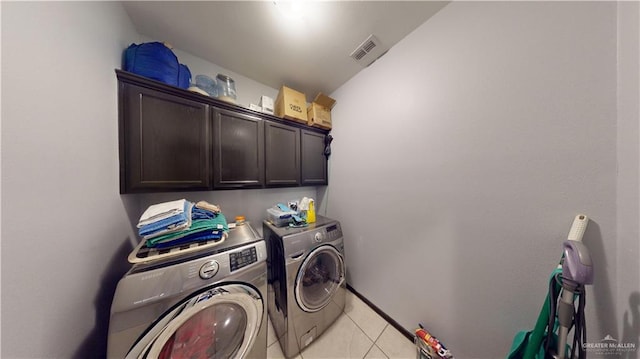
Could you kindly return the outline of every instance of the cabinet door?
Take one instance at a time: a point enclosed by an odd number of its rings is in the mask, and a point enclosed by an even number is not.
[[[121,193],[142,192],[165,190],[203,190],[210,189],[210,144],[209,105],[200,103],[146,88],[128,84],[121,84],[120,141]]]
[[[265,154],[266,186],[300,186],[300,129],[282,124],[265,121]]]
[[[213,152],[214,156],[213,165],[213,188],[253,188],[262,187],[264,183],[264,132],[263,121],[258,118],[216,108],[213,112],[213,141],[214,145]]]
[[[302,129],[301,132],[301,181],[302,185],[325,185],[328,183],[327,168],[327,158],[324,154],[325,142],[325,135],[321,133]]]

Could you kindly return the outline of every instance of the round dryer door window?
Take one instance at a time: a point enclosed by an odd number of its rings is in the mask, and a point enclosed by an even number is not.
[[[331,300],[336,291],[343,282],[345,277],[345,273],[344,262],[341,254],[331,245],[323,245],[312,251],[306,258],[300,267],[295,284],[295,295],[299,306],[304,310],[308,312],[314,312],[320,310],[326,306]]]
[[[164,315],[147,334],[148,339],[139,341],[137,346],[145,346],[140,354],[130,357],[167,359],[172,358],[195,358],[199,359],[222,358],[243,358],[251,348],[254,342],[261,324],[264,309],[259,294],[251,287],[233,284],[207,290],[187,299]]]

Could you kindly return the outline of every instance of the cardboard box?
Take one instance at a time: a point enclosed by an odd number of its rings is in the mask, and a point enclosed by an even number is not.
[[[308,121],[306,112],[305,114],[306,102],[306,98],[305,94],[287,87],[283,85],[280,90],[275,105],[275,115],[282,118],[298,122],[307,123]]]
[[[331,129],[332,127],[331,110],[334,106],[336,101],[332,98],[321,93],[319,93],[311,104],[307,110],[308,120],[307,124],[310,126],[320,127],[326,129]]]
[[[271,114],[274,114],[274,102],[272,98],[267,96],[261,96],[260,98],[259,105],[262,109],[262,113],[263,112]]]

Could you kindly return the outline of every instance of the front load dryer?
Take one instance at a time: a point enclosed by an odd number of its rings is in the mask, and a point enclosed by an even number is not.
[[[118,283],[111,309],[107,357],[115,358],[266,358],[267,324],[267,270],[266,263],[267,251],[265,243],[248,223],[247,223],[230,231],[225,241],[209,249],[187,255],[181,255],[134,265]]]
[[[277,337],[284,355],[288,358],[295,356],[316,339],[341,315],[345,306],[346,272],[342,231],[340,222],[318,215],[316,221],[303,228],[283,227],[279,228],[266,221],[263,222],[263,234],[269,251],[268,260],[269,275],[268,282],[269,297],[268,311]]]

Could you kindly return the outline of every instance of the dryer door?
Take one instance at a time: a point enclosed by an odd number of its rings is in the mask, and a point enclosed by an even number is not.
[[[345,269],[343,257],[332,245],[322,245],[313,250],[306,258],[301,265],[297,275],[295,286],[295,294],[296,300],[301,309],[308,312],[315,312],[320,310],[328,304],[337,290],[343,283],[345,279]]]
[[[261,324],[264,310],[262,299],[254,288],[239,284],[229,284],[208,289],[199,292],[187,298],[173,307],[157,320],[138,340],[125,358],[243,358],[253,346]]]

